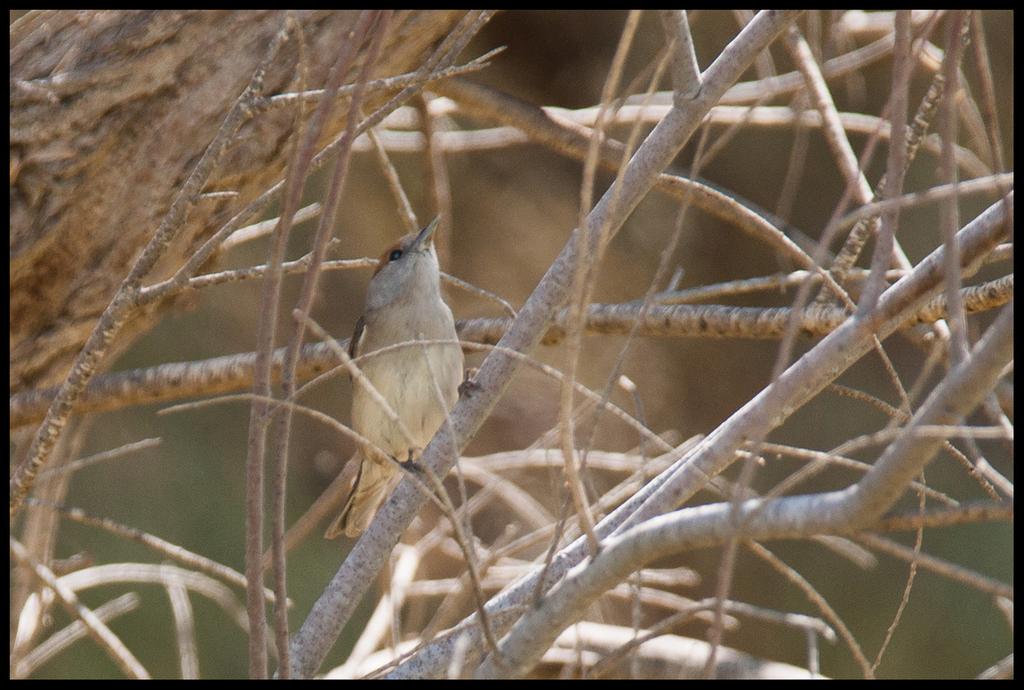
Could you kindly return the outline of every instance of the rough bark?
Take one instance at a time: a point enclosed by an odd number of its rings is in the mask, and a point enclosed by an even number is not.
[[[281,11],[30,11],[10,26],[10,392],[59,383],[143,245],[151,236],[176,193],[286,19]],[[201,199],[173,248],[158,265],[150,279],[166,278],[199,243],[282,174],[295,110],[286,108],[256,115],[243,129],[206,191],[231,191],[238,196]],[[462,11],[398,12],[391,23],[375,76],[388,76],[414,70],[427,49],[460,19]],[[307,88],[319,88],[356,16],[356,11],[296,12],[307,47]],[[295,88],[299,43],[292,35],[266,79],[268,96]],[[155,323],[167,303],[134,315],[112,352],[114,356]],[[328,126],[324,141],[339,134],[345,121],[338,119]],[[377,94],[368,105],[379,104],[384,96]]]

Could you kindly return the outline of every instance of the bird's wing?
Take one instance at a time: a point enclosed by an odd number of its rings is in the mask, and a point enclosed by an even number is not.
[[[361,341],[364,334],[365,326],[365,318],[361,315],[356,323],[354,331],[349,343],[348,354],[353,359],[359,356],[361,348],[360,347]]]

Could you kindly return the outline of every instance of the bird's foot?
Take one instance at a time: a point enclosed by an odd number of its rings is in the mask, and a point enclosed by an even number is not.
[[[413,474],[422,475],[424,471],[423,467],[419,460],[422,454],[422,449],[416,448],[409,449],[406,461],[402,463],[402,467],[407,471]]]
[[[424,466],[417,460],[409,460],[402,464],[402,468],[410,474],[418,476],[421,476],[425,474]]]
[[[465,370],[463,381],[459,385],[458,390],[460,397],[468,397],[480,389],[480,385],[474,380],[479,370],[477,367],[471,367]]]

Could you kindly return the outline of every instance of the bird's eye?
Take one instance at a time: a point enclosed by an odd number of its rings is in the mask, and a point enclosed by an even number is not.
[[[402,250],[398,249],[394,249],[389,253],[388,258],[389,261],[395,261],[399,259],[403,254]]]

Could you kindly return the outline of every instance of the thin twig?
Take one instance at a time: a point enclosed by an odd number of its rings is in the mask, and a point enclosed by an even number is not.
[[[280,221],[279,216],[238,229],[225,239],[221,246],[221,250],[226,252],[242,244],[271,234]],[[323,207],[318,201],[298,209],[291,221],[294,226],[318,217]]]
[[[839,615],[820,592],[798,572],[761,544],[750,540],[744,540],[744,546],[755,555],[765,561],[805,595],[808,599],[821,613],[826,622],[835,630],[851,651],[854,659],[867,679],[873,677],[870,665],[859,643]]]
[[[239,228],[242,224],[268,207],[284,189],[285,180],[274,184],[222,226],[202,244],[171,278],[142,289],[138,298],[140,304],[158,301],[177,291],[205,264],[226,238]],[[438,75],[436,70],[444,70],[444,65],[438,68],[438,63],[442,58],[455,59],[449,51],[462,49],[466,37],[464,33],[457,41],[449,40],[456,35],[453,31],[416,73],[416,79],[359,123],[356,131],[359,135],[376,125]],[[343,142],[345,136],[343,132],[312,159],[311,170],[317,170],[335,155]]]
[[[605,124],[604,113],[611,108],[611,100],[617,90],[627,56],[638,26],[641,14],[637,9],[628,15],[602,90],[600,111],[584,160],[583,180],[581,184],[577,221],[578,231],[573,235],[576,254],[575,264],[572,269],[572,291],[569,300],[568,337],[565,369],[567,378],[562,388],[559,405],[561,429],[560,442],[565,468],[566,480],[575,509],[581,520],[591,554],[595,556],[601,547],[594,530],[594,520],[578,465],[572,409],[575,378],[582,344],[583,318],[604,249],[603,237],[606,231],[603,225],[592,226],[590,217],[593,195],[593,186]],[[620,164],[612,205],[618,205],[622,173],[625,169],[625,153]]]
[[[58,578],[46,566],[31,559],[25,546],[15,539],[10,538],[11,555],[17,563],[28,567],[35,577],[45,586],[52,590],[68,613],[83,624],[91,636],[110,657],[126,676],[135,679],[149,679],[150,675],[128,648],[106,625],[93,611],[83,605],[72,590]]]
[[[88,627],[81,621],[76,619],[69,625],[53,634],[24,655],[11,670],[12,679],[27,678],[38,668],[83,637],[89,634]],[[97,618],[105,623],[119,616],[137,609],[140,603],[140,596],[132,592],[124,594],[92,610]]]
[[[661,10],[661,16],[662,22],[666,35],[672,43],[671,71],[672,75],[674,100],[692,98],[699,90],[701,86],[701,75],[695,52],[688,19],[685,10]]]
[[[422,132],[424,140],[423,163],[427,188],[430,192],[432,215],[439,218],[439,225],[435,235],[439,261],[443,265],[451,265],[452,251],[453,206],[451,188],[445,150],[436,143],[442,132],[438,131],[441,118],[437,118],[431,113],[430,102],[431,96],[422,92],[416,100],[416,108],[420,112]]]
[[[980,573],[929,554],[919,553],[895,541],[865,532],[856,536],[856,539],[870,548],[908,562],[916,561],[920,567],[983,593],[998,596],[1013,597],[1013,586],[999,581]]]
[[[51,504],[34,499],[29,499],[31,505],[44,506],[55,511],[68,520],[100,529],[117,536],[143,545],[159,555],[243,589],[247,586],[245,576],[232,568],[137,528],[125,525],[110,518],[94,516],[79,508]],[[267,603],[274,603],[274,592],[264,587],[263,594]]]
[[[345,132],[328,188],[322,213],[314,240],[310,268],[306,273],[294,313],[308,314],[316,295],[321,268],[327,249],[347,174],[357,117],[365,92],[365,84],[376,61],[391,18],[390,10],[377,13],[366,13],[361,17],[354,34],[353,51],[338,60],[337,68],[340,74],[337,81],[329,77],[325,104],[333,100],[341,78],[351,67],[357,46],[364,40],[364,34],[369,33],[368,43],[347,114]],[[284,545],[288,452],[291,428],[291,407],[278,411],[275,426],[276,446],[274,450],[275,468],[272,484],[272,529],[275,590],[278,603],[275,607],[276,644],[280,654],[279,677],[287,680],[291,673],[289,634],[287,617],[286,560]],[[305,321],[297,318],[287,347],[281,372],[282,396],[291,400],[297,386],[295,372],[305,330]],[[316,136],[320,127],[311,125],[310,132]],[[327,117],[330,108],[323,108],[323,117]],[[262,560],[262,548],[255,558]],[[257,563],[254,568],[262,572],[261,564]],[[267,349],[268,354],[272,352],[272,341]],[[280,292],[279,280],[274,290]],[[271,318],[276,319],[276,308]],[[269,363],[266,375],[269,381]],[[304,173],[299,179],[304,181]]]
[[[395,200],[399,215],[407,233],[415,231],[419,226],[418,220],[400,180],[399,176],[386,151],[375,128],[368,130],[367,135],[371,142],[386,182]]]
[[[953,12],[947,31],[947,47],[942,70],[946,83],[945,95],[940,107],[944,145],[942,151],[939,176],[942,181],[957,186],[958,180],[952,154],[952,142],[956,140],[957,128],[956,103],[960,88],[959,69],[965,46],[968,10]],[[959,252],[955,239],[959,224],[959,210],[956,194],[940,204],[940,224],[946,261],[945,272],[945,292],[950,316],[948,320],[950,337],[949,351],[950,365],[956,365],[967,356],[968,348],[965,319],[960,295],[961,277],[959,272],[952,268],[958,265]]]
[[[895,42],[893,69],[889,107],[889,117],[891,130],[883,199],[890,200],[897,198],[902,192],[904,174],[908,166],[905,147],[908,94],[911,73],[910,38],[910,21],[909,10],[897,11],[895,25]],[[878,298],[885,286],[884,273],[890,265],[899,219],[899,207],[882,214],[871,264],[870,273],[858,305],[858,314],[864,314],[874,308]],[[863,203],[868,203],[864,199],[858,199]]]
[[[432,81],[470,74],[490,66],[490,60],[505,50],[505,47],[498,47],[464,64],[443,68],[432,73],[427,81],[423,83],[423,76],[420,71],[368,81],[365,86],[366,93],[371,94],[380,91],[387,91],[422,84],[428,84]],[[313,89],[290,93],[277,94],[264,99],[259,106],[261,111],[293,106],[300,101],[318,102],[324,95],[324,89]],[[345,98],[351,96],[357,85],[342,85],[335,94],[335,98]]]
[[[193,611],[186,587],[180,582],[172,582],[166,588],[171,607],[175,630],[178,656],[182,679],[189,680],[199,679],[199,670],[198,653],[195,636],[195,620]]]

